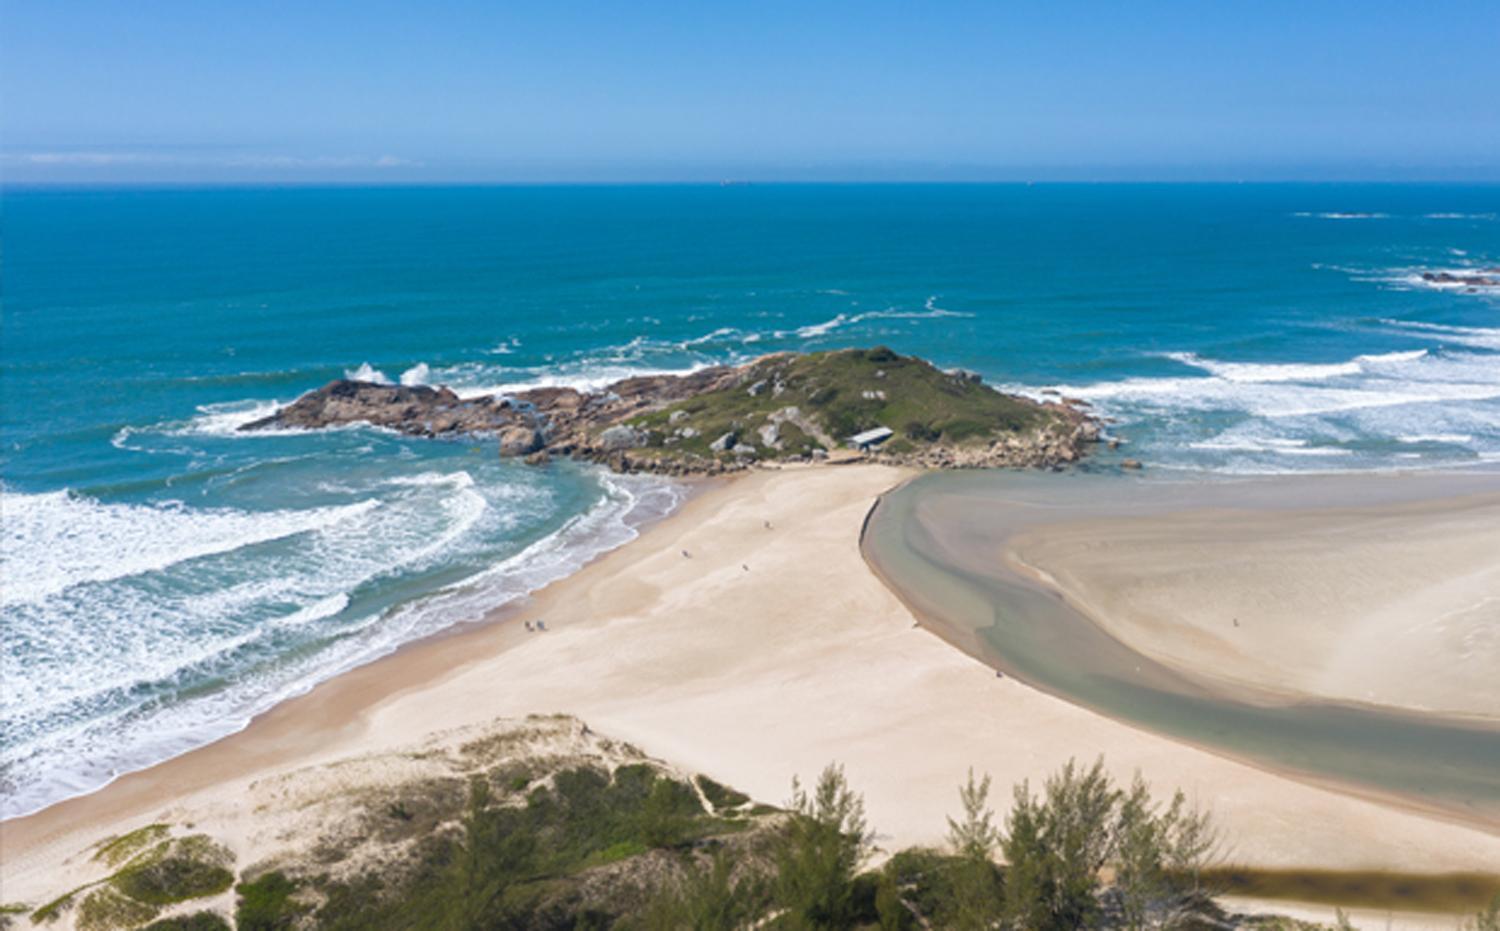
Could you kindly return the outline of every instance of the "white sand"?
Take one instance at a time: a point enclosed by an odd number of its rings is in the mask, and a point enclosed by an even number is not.
[[[524,634],[517,619],[418,645],[339,678],[278,708],[240,734],[0,829],[6,900],[24,899],[56,886],[60,862],[99,838],[156,820],[191,821],[210,833],[242,806],[251,781],[315,762],[413,744],[431,732],[535,712],[573,713],[602,733],[628,740],[683,769],[701,771],[771,802],[786,798],[792,775],[813,776],[831,759],[843,762],[887,848],[939,841],[968,767],[994,775],[1003,809],[1013,782],[1039,780],[1070,758],[1102,755],[1121,779],[1138,769],[1165,793],[1178,786],[1214,812],[1229,838],[1232,858],[1253,865],[1441,871],[1493,869],[1500,861],[1500,836],[1300,783],[1133,729],[1005,679],[918,628],[902,605],[869,573],[856,548],[857,533],[874,496],[903,477],[884,467],[846,466],[758,473],[710,489],[636,541],[540,594],[521,616],[546,618],[548,633]]]

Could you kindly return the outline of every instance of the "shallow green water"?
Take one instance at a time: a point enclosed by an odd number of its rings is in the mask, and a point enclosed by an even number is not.
[[[1257,702],[1252,696],[1232,695],[1144,656],[1111,637],[1049,589],[1005,568],[998,557],[1003,541],[1020,530],[1043,523],[1101,513],[1135,513],[1172,504],[1187,506],[1287,507],[1314,500],[1331,506],[1400,497],[1500,490],[1495,477],[1480,475],[1420,479],[1284,479],[1261,483],[1151,484],[1104,476],[1034,476],[997,473],[927,475],[885,496],[869,522],[863,544],[868,558],[913,609],[978,657],[1034,686],[1117,719],[1254,763],[1420,804],[1492,828],[1500,825],[1500,729],[1480,723],[1330,702]]]

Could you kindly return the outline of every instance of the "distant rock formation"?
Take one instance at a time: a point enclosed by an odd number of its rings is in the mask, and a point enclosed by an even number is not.
[[[718,366],[683,375],[651,375],[624,379],[594,393],[563,387],[536,388],[504,396],[460,397],[446,387],[404,386],[340,379],[314,390],[270,416],[241,426],[241,430],[316,428],[363,423],[424,437],[494,435],[501,455],[539,463],[562,455],[603,463],[616,470],[693,476],[739,470],[767,461],[824,461],[854,433],[887,426],[892,437],[875,449],[861,451],[865,458],[932,468],[1021,466],[1054,467],[1078,461],[1099,438],[1099,425],[1079,401],[1039,402],[995,392],[969,371],[942,372],[924,361],[881,348],[808,354],[780,353],[738,366]]]
[[[1500,267],[1452,272],[1448,271],[1426,272],[1421,274],[1422,280],[1433,284],[1477,288],[1500,287]]]

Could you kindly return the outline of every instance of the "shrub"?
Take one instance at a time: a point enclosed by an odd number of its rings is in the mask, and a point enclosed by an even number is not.
[[[117,889],[136,900],[160,906],[221,893],[233,886],[234,874],[220,864],[185,853],[170,853],[152,862],[123,870],[114,877],[113,883]]]
[[[1005,876],[1005,915],[1012,927],[1061,930],[1094,925],[1100,917],[1099,887],[1102,868],[1112,865],[1115,883],[1110,895],[1118,905],[1120,924],[1131,929],[1176,925],[1206,902],[1198,878],[1216,846],[1216,835],[1207,816],[1189,808],[1180,791],[1164,809],[1153,804],[1148,787],[1138,775],[1127,792],[1116,790],[1099,759],[1086,771],[1072,761],[1046,782],[1043,797],[1034,798],[1025,782],[1018,787],[1001,846],[1008,864]]]
[[[647,931],[678,931],[682,929],[729,929],[749,926],[766,911],[768,903],[766,884],[761,877],[746,870],[736,877],[734,861],[720,848],[707,865],[690,867],[680,878],[661,887],[648,903],[643,913],[641,923]]]
[[[696,777],[697,785],[714,809],[719,810],[737,808],[749,802],[749,797],[743,793],[723,785],[706,776],[700,775]]]
[[[237,899],[235,918],[237,931],[281,931],[292,927],[309,908],[292,899],[299,886],[280,871],[272,871],[251,882],[242,882],[236,887]]]
[[[82,901],[78,909],[77,926],[81,931],[108,931],[112,929],[137,927],[153,919],[158,913],[157,907],[131,898],[108,886],[103,886],[89,893]]]
[[[788,805],[791,815],[778,838],[772,855],[776,866],[775,890],[777,903],[787,910],[787,919],[795,926],[811,928],[833,928],[849,926],[855,913],[854,880],[859,868],[873,852],[873,838],[866,825],[862,798],[850,790],[841,767],[831,764],[824,770],[810,795],[793,779],[793,796]]]

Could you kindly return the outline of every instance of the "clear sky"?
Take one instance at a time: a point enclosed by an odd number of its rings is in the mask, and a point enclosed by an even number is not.
[[[316,0],[0,0],[0,171],[7,182],[431,181],[1197,179],[1391,179],[1500,180],[1500,0],[1469,2],[1226,2],[815,2],[711,2],[521,0],[333,3]]]

